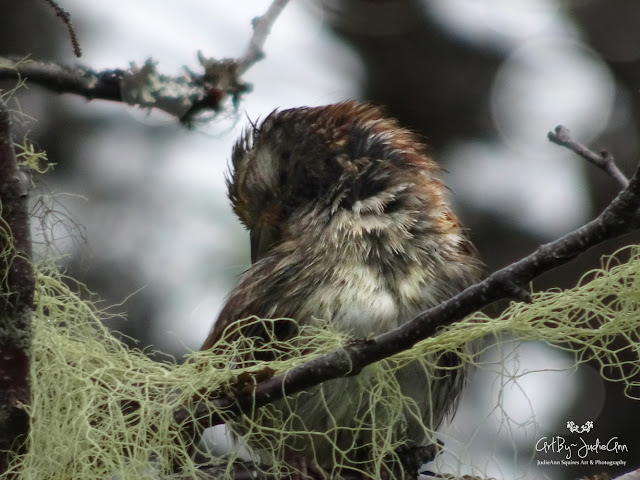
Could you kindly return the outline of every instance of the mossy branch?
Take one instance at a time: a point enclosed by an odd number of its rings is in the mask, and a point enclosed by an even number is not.
[[[98,99],[123,103],[145,109],[157,109],[170,114],[187,126],[206,119],[201,114],[211,113],[215,115],[224,109],[226,100],[230,97],[235,107],[243,94],[251,90],[251,86],[241,80],[240,76],[264,56],[262,49],[272,26],[289,0],[274,0],[265,14],[253,20],[254,31],[244,54],[237,59],[231,58],[216,59],[206,57],[198,51],[198,58],[202,68],[202,72],[194,72],[185,67],[181,73],[174,76],[164,75],[156,69],[157,63],[149,57],[141,67],[131,62],[130,67],[99,71],[83,66],[67,66],[56,63],[0,57],[0,79],[23,79],[53,91],[78,95],[90,100]]]
[[[264,364],[241,366],[236,360],[255,348],[250,337],[234,343],[226,356],[208,352],[196,352],[183,364],[156,362],[119,341],[100,323],[106,314],[90,302],[81,298],[53,265],[37,265],[33,347],[31,422],[28,451],[15,460],[5,480],[14,472],[30,478],[71,479],[115,477],[136,480],[154,471],[159,476],[177,474],[185,478],[206,478],[207,474],[232,478],[245,474],[270,475],[289,465],[282,459],[266,467],[239,462],[238,449],[221,458],[212,453],[205,456],[209,471],[188,454],[194,445],[188,429],[220,423],[242,412],[252,412],[244,418],[252,424],[252,437],[274,449],[286,443],[287,435],[308,435],[310,442],[326,433],[297,431],[287,427],[288,411],[273,405],[255,410],[286,395],[306,390],[327,380],[356,374],[368,364],[367,374],[379,378],[365,400],[386,418],[401,414],[412,402],[402,394],[393,371],[417,360],[428,375],[437,368],[433,359],[446,351],[463,355],[463,346],[474,339],[511,334],[522,340],[539,340],[573,349],[577,363],[592,360],[600,363],[604,372],[613,367],[609,380],[623,382],[628,395],[640,385],[632,374],[624,371],[622,352],[637,356],[638,272],[640,268],[640,247],[628,247],[628,261],[607,260],[601,269],[576,288],[562,292],[535,292],[531,304],[515,303],[497,320],[477,315],[456,321],[498,298],[509,298],[537,275],[567,261],[599,242],[639,227],[640,183],[638,173],[598,219],[557,241],[543,246],[526,258],[498,272],[453,299],[425,313],[406,326],[376,338],[351,342],[329,328],[331,324],[310,326],[284,348],[282,357]],[[372,422],[366,415],[356,422],[359,428],[376,434],[372,457],[381,463],[399,447],[386,433],[396,422]],[[612,348],[611,338],[623,338],[627,349]],[[261,415],[284,422],[254,422]],[[472,354],[460,358],[464,365],[474,361]],[[68,444],[74,445],[77,456],[68,456]],[[266,324],[276,325],[278,320],[255,319]],[[434,438],[428,426],[424,425],[426,438]],[[454,323],[444,332],[440,327]]]
[[[11,119],[0,94],[0,242],[1,246],[0,265],[0,474],[6,470],[12,452],[20,451],[28,428],[28,417],[22,406],[28,404],[30,399],[29,379],[30,369],[31,319],[34,291],[34,277],[30,261],[31,249],[27,204],[28,177],[20,171],[15,155],[11,130]]]
[[[468,288],[451,299],[422,313],[411,321],[393,330],[370,339],[352,343],[293,368],[287,372],[258,381],[253,389],[245,388],[235,395],[231,396],[219,391],[213,393],[207,402],[200,403],[194,413],[182,408],[174,416],[179,423],[187,422],[189,418],[198,418],[201,426],[211,426],[224,423],[230,416],[248,412],[282,398],[305,390],[332,379],[356,375],[366,366],[398,353],[409,349],[422,340],[434,336],[441,328],[452,324],[498,300],[512,298],[514,290],[524,287],[538,276],[570,261],[594,246],[640,228],[640,167],[627,185],[600,215],[595,220],[552,242],[541,246],[530,255],[494,273],[483,281]],[[219,414],[220,410],[226,412],[223,419]]]

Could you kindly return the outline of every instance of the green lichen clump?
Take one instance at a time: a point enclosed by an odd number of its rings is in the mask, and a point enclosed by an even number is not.
[[[253,348],[250,341],[241,342],[225,350],[226,359],[208,352],[193,353],[185,363],[152,361],[141,351],[128,348],[101,324],[106,314],[94,304],[81,298],[53,265],[37,265],[31,375],[32,401],[26,408],[31,418],[27,453],[16,458],[5,478],[17,473],[19,478],[37,478],[73,480],[101,478],[128,479],[155,478],[169,474],[179,467],[186,476],[196,476],[198,467],[189,454],[189,446],[173,417],[177,410],[218,389],[232,384],[243,371],[261,371],[265,365],[259,362],[242,368],[231,367],[243,350]],[[436,371],[435,358],[445,351],[462,351],[461,347],[471,340],[489,337],[513,336],[524,341],[543,341],[575,353],[576,363],[594,359],[600,363],[602,373],[608,380],[623,382],[629,391],[636,386],[632,370],[623,367],[631,354],[637,361],[639,348],[637,321],[640,304],[640,246],[631,246],[605,259],[601,269],[588,273],[574,289],[536,293],[531,304],[513,303],[499,318],[493,319],[477,314],[420,343],[410,350],[378,364],[372,370],[378,379],[370,394],[370,405],[384,406],[386,412],[401,411],[409,400],[401,395],[392,371],[420,358],[429,371]],[[322,325],[301,332],[305,340],[292,342],[288,349],[299,354],[269,362],[269,368],[278,373],[335,348],[345,341],[344,337]],[[390,421],[375,423],[360,422],[360,427],[372,429],[374,455],[379,459],[388,458],[399,445],[387,433]],[[250,435],[275,446],[285,444],[286,424],[279,429],[262,422],[254,422]],[[224,457],[208,457],[207,464],[220,465],[223,472],[239,454],[232,452]],[[463,361],[473,364],[474,358],[469,354]]]

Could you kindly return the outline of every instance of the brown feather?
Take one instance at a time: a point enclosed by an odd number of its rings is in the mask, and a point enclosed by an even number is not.
[[[446,188],[439,177],[440,169],[416,134],[399,126],[396,120],[385,118],[379,108],[353,102],[345,102],[334,105],[272,112],[260,125],[248,129],[232,150],[232,170],[227,179],[229,196],[235,213],[252,234],[252,265],[240,278],[201,349],[221,348],[226,342],[253,336],[259,347],[273,339],[280,341],[295,337],[299,325],[314,324],[319,318],[357,339],[385,332],[412,319],[416,314],[452,296],[482,278],[482,264],[472,243],[449,206]],[[296,416],[295,430],[326,431],[334,421],[333,440],[342,450],[353,444],[366,445],[371,439],[350,429],[355,418],[367,414],[368,403],[360,401],[366,393],[367,369],[358,378],[335,379],[290,403]],[[413,363],[396,373],[404,393],[420,407],[420,423],[407,412],[405,425],[392,426],[395,438],[406,439],[409,445],[421,445],[425,440],[424,425],[436,428],[447,413],[453,410],[464,380],[464,369],[448,370],[439,378],[432,377]],[[285,445],[325,463],[333,459],[332,443],[299,438]],[[258,352],[238,361],[270,360],[278,352]],[[454,352],[441,357],[440,366],[455,367],[460,361]],[[330,413],[319,410],[315,394],[325,392]],[[291,318],[273,323],[261,323],[251,316],[267,319]],[[259,450],[269,450],[265,445],[253,445]],[[343,405],[354,405],[352,412]]]

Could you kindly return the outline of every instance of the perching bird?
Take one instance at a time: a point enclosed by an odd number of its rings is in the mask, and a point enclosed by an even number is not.
[[[482,265],[475,248],[449,205],[446,187],[439,178],[440,168],[428,155],[418,136],[383,115],[380,109],[366,104],[346,102],[322,107],[305,107],[273,112],[260,125],[252,125],[237,142],[232,152],[232,170],[228,179],[228,193],[235,213],[250,232],[252,266],[241,276],[202,347],[203,351],[217,344],[230,324],[240,327],[224,338],[229,342],[239,335],[266,337],[268,332],[259,324],[245,319],[252,316],[268,319],[289,318],[295,321],[275,323],[272,332],[280,341],[296,337],[298,326],[323,320],[355,339],[369,338],[405,323],[422,311],[436,305],[482,279]],[[374,422],[385,422],[384,415],[374,417],[374,409],[364,392],[372,387],[373,377],[366,367],[359,376],[332,380],[288,402],[293,420],[286,425],[293,430],[327,433],[323,435],[289,435],[284,445],[272,446],[248,441],[265,462],[283,448],[287,457],[305,458],[327,471],[335,470],[337,460],[345,468],[361,468],[375,477],[381,472],[372,472],[371,433],[353,428],[361,417]],[[409,449],[427,444],[425,426],[434,430],[455,407],[464,382],[464,368],[426,372],[416,361],[395,373],[403,394],[416,403],[401,413],[403,421],[390,425],[391,439]],[[438,359],[440,366],[456,367],[461,360],[452,351]],[[237,435],[246,433],[246,425],[240,420],[232,426]],[[286,413],[285,402],[279,401],[275,406]],[[269,360],[268,354],[257,354],[257,360]]]

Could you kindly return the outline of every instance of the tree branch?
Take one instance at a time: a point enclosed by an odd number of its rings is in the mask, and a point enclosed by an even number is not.
[[[125,103],[142,108],[162,110],[179,119],[183,124],[190,125],[198,120],[197,116],[203,112],[216,113],[222,110],[226,99],[230,98],[235,106],[242,95],[250,90],[251,86],[241,81],[240,76],[264,56],[262,49],[272,26],[289,0],[274,0],[265,14],[253,20],[254,32],[245,53],[238,59],[221,59],[207,58],[198,51],[198,57],[204,73],[196,73],[185,68],[181,75],[170,76],[159,73],[153,60],[148,58],[140,68],[134,62],[126,69],[105,70],[98,72],[83,66],[70,67],[49,62],[27,61],[20,59],[0,57],[0,79],[25,79],[55,92],[76,94],[91,100],[98,99]]]
[[[241,414],[335,378],[357,375],[364,367],[412,347],[421,340],[434,336],[439,328],[453,323],[499,299],[510,298],[515,286],[524,286],[541,274],[568,262],[595,245],[640,228],[640,168],[634,175],[629,184],[596,219],[551,243],[541,246],[530,255],[494,273],[482,282],[470,287],[451,299],[419,315],[408,323],[372,339],[355,342],[275,376],[257,382],[253,391],[243,390],[233,398],[219,391],[214,392],[207,401],[197,405],[195,413],[184,409],[176,412],[175,418],[178,423],[187,422],[189,418],[199,418],[199,427],[207,427],[223,423],[233,416]],[[224,411],[224,416],[215,412]]]
[[[245,52],[237,61],[238,74],[243,75],[251,66],[264,57],[263,47],[273,25],[275,21],[286,5],[289,0],[274,0],[265,14],[259,17],[254,18],[252,22],[254,31],[253,35]]]
[[[569,129],[562,125],[558,125],[553,132],[548,132],[548,139],[552,142],[565,147],[576,153],[588,161],[605,171],[610,176],[623,188],[627,186],[629,181],[624,174],[620,171],[615,162],[613,155],[603,149],[599,155],[587,147],[571,138]]]
[[[0,257],[0,475],[6,471],[10,459],[11,449],[15,452],[20,451],[28,429],[28,417],[22,406],[29,403],[30,393],[29,386],[31,323],[34,289],[34,277],[30,262],[31,248],[27,206],[27,193],[30,180],[25,173],[20,171],[15,155],[11,130],[11,121],[0,92],[0,251],[4,252]]]
[[[638,470],[631,471],[616,477],[612,478],[612,480],[640,480],[640,469],[636,469]]]
[[[59,93],[73,93],[84,97],[89,100],[98,99],[114,101],[123,101],[120,84],[125,73],[125,70],[108,70],[97,72],[82,66],[74,67],[64,66],[48,62],[41,62],[11,58],[0,58],[0,79],[12,79],[25,78],[34,83]]]
[[[66,27],[70,37],[71,42],[73,47],[74,53],[77,58],[82,56],[81,48],[71,21],[69,12],[68,12],[61,7],[53,0],[44,0],[55,12],[57,17],[61,18]]]

